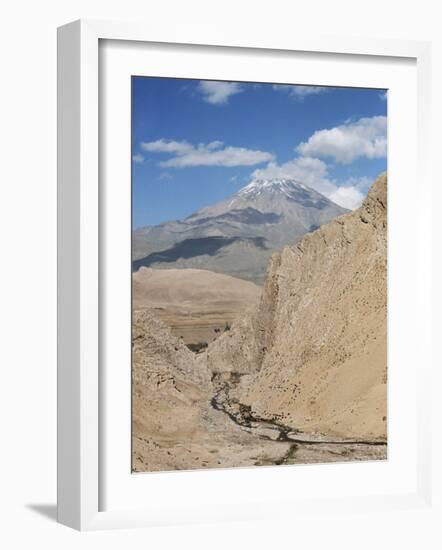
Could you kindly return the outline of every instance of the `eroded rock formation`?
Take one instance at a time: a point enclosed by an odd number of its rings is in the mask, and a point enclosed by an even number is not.
[[[260,417],[277,420],[305,432],[313,432],[345,438],[386,439],[387,391],[387,177],[383,174],[374,184],[361,208],[329,223],[273,256],[269,266],[261,302],[256,313],[236,324],[229,335],[225,335],[210,346],[207,353],[208,368],[213,372],[230,371],[249,374],[238,399]]]

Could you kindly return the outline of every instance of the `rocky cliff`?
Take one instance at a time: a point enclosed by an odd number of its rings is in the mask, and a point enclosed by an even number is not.
[[[386,440],[387,430],[387,178],[385,174],[377,179],[363,204],[358,210],[340,217],[273,255],[268,270],[260,306],[254,314],[236,324],[230,332],[210,345],[207,354],[207,365],[213,373],[236,372],[243,382],[235,388],[235,399],[250,409],[252,415],[279,422],[304,432],[344,439]]]
[[[133,357],[132,392],[133,470],[138,471],[164,469],[176,469],[180,463],[180,458],[172,457],[168,448],[183,442],[189,443],[205,431],[201,418],[203,409],[210,398],[209,389],[210,381],[206,371],[199,369],[194,354],[177,338],[172,335],[168,327],[156,318],[150,310],[146,309],[142,311],[135,311],[133,318]]]

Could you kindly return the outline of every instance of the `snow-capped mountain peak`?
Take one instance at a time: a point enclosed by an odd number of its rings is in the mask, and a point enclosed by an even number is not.
[[[298,240],[301,236],[347,211],[315,190],[293,179],[275,178],[271,179],[256,179],[224,201],[204,207],[183,220],[169,222],[135,233],[134,238],[137,256],[133,268],[156,266],[201,267],[262,283],[268,261],[273,251]]]
[[[236,217],[241,213],[252,209],[262,215],[273,214],[284,217],[293,224],[298,220],[300,224],[309,227],[317,224],[323,213],[330,211],[342,213],[346,211],[332,202],[322,194],[294,179],[284,178],[275,178],[271,179],[255,179],[226,200],[204,208],[195,213],[187,219],[193,221],[217,217],[219,224],[220,217],[227,214],[231,216],[233,211]],[[312,224],[309,220],[316,220]]]
[[[274,192],[283,193],[287,195],[292,191],[296,189],[300,189],[306,191],[310,189],[301,183],[293,179],[283,178],[274,178],[272,179],[254,179],[246,186],[239,191],[237,195],[247,196],[258,195],[264,192]]]

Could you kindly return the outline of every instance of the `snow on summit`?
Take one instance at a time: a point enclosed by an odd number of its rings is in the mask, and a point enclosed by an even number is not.
[[[270,191],[281,192],[288,195],[290,191],[294,189],[310,190],[309,188],[293,179],[279,178],[274,178],[272,179],[255,179],[246,186],[240,190],[238,194],[247,195],[259,194],[263,191]]]

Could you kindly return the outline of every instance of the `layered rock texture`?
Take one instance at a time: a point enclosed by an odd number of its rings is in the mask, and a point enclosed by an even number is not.
[[[176,460],[171,463],[167,454],[168,447],[185,441],[189,444],[202,428],[200,417],[201,409],[208,399],[209,378],[206,370],[198,368],[194,354],[177,338],[173,337],[169,329],[164,325],[149,310],[135,311],[133,318],[133,366],[132,389],[133,407],[132,416],[133,438],[133,466],[135,470],[176,469]],[[152,452],[160,448],[165,450],[159,453]]]

